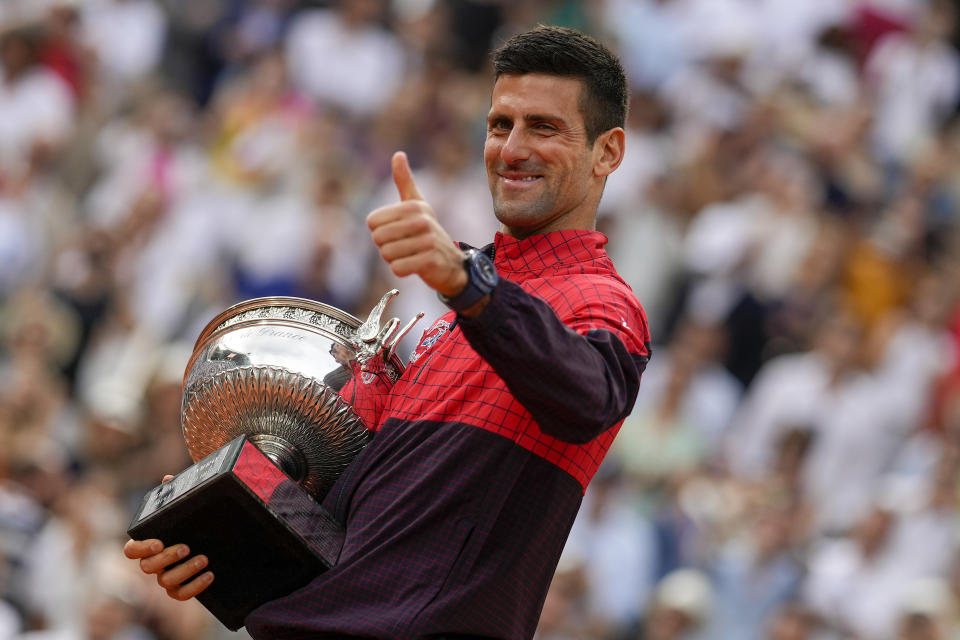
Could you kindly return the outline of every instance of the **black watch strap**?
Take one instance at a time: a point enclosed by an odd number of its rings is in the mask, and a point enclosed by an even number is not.
[[[475,249],[468,249],[465,253],[464,265],[467,275],[467,285],[461,292],[450,298],[438,293],[439,299],[450,308],[458,313],[471,308],[492,292],[499,280],[499,276],[493,263],[487,255]]]

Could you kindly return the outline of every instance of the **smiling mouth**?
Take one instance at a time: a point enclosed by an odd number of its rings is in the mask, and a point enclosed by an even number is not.
[[[539,180],[543,177],[539,175],[519,176],[514,176],[500,175],[501,179],[508,185],[520,185],[529,184]]]

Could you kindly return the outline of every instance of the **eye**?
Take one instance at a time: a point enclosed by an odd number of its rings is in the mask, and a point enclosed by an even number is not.
[[[557,131],[557,127],[549,123],[543,122],[534,124],[532,128],[537,132],[546,134],[553,133]]]
[[[488,132],[494,133],[498,133],[507,132],[511,129],[510,124],[507,120],[502,119],[499,119],[488,122]]]

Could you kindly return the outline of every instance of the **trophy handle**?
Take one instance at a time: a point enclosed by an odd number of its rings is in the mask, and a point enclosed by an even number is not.
[[[367,344],[376,342],[380,332],[381,319],[384,311],[389,303],[400,292],[396,289],[392,289],[383,295],[379,301],[370,312],[365,322],[358,327],[355,334],[355,340]]]
[[[400,320],[395,317],[390,319],[381,327],[382,316],[389,302],[399,293],[398,289],[393,289],[384,294],[368,315],[367,320],[358,327],[351,341],[357,352],[357,359],[363,369],[374,357],[381,356],[386,360],[393,356],[398,343],[424,315],[421,311],[399,331]]]
[[[392,358],[399,343],[419,321],[425,315],[424,312],[419,312],[403,328],[399,330],[393,338],[386,344],[387,350],[386,355],[386,359]]]

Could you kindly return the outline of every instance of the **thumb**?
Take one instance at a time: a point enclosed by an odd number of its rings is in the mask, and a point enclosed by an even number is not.
[[[398,151],[393,154],[391,164],[392,168],[393,178],[402,201],[415,200],[423,200],[415,184],[406,154],[402,151]]]

